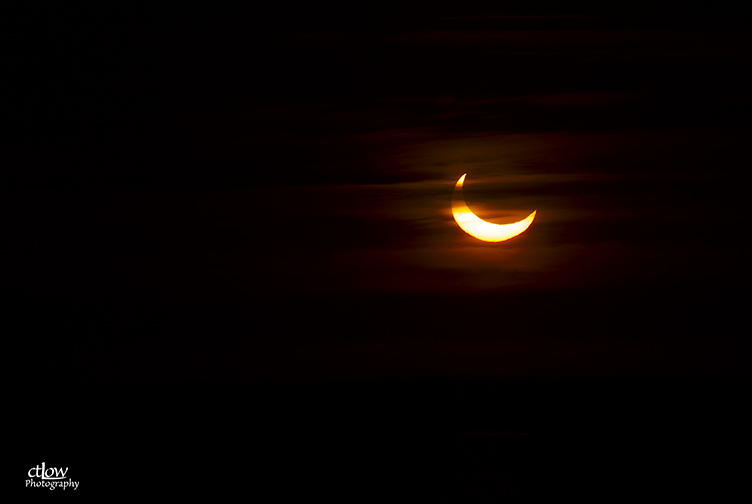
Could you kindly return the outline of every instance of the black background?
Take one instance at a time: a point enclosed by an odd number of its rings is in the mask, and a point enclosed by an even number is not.
[[[22,448],[12,475],[41,463],[68,467],[81,493],[239,491],[265,502],[304,498],[420,502],[524,502],[596,497],[606,500],[731,492],[740,485],[748,414],[742,406],[748,391],[746,302],[749,276],[746,198],[750,107],[749,32],[741,13],[717,3],[694,8],[677,2],[516,2],[454,5],[228,6],[183,2],[175,6],[116,6],[88,3],[4,7],[6,159],[4,173],[11,296],[4,356],[6,410]],[[614,173],[640,162],[659,172],[689,174],[652,186],[622,184],[602,197],[683,210],[702,204],[701,221],[642,224],[626,218],[601,228],[596,220],[561,232],[583,244],[628,233],[636,242],[684,248],[684,254],[650,267],[603,276],[591,271],[586,287],[543,285],[529,292],[404,292],[353,286],[339,266],[321,266],[331,285],[314,274],[305,290],[277,288],[277,279],[295,278],[292,262],[357,247],[390,247],[421,240],[413,228],[349,218],[320,219],[317,207],[283,196],[285,188],[421,182],[427,172],[383,166],[373,145],[348,145],[342,135],[428,127],[455,137],[495,128],[526,133],[623,131],[635,148],[623,159],[609,158]],[[162,251],[180,264],[214,252],[252,246],[261,250],[251,292],[232,280],[188,282],[174,275],[158,286],[159,262],[134,274],[125,259]],[[234,190],[266,192],[253,206],[278,205],[280,220],[259,217],[250,238],[239,232],[245,223],[194,222],[202,231],[189,233],[178,216],[192,196]],[[503,329],[516,337],[463,354],[464,333],[492,334],[493,325],[452,315],[474,311],[519,315]],[[530,105],[532,97],[588,96],[629,96],[602,107]],[[482,354],[511,350],[527,356],[498,373]],[[294,238],[278,230],[294,216],[306,223]],[[143,200],[160,218],[130,210]],[[572,198],[601,190],[582,184]],[[655,142],[629,131],[657,131]],[[423,358],[426,344],[446,348]]]

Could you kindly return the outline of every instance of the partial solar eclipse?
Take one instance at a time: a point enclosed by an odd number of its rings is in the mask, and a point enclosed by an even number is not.
[[[467,174],[463,174],[457,182],[454,188],[452,198],[452,210],[453,216],[459,227],[468,234],[480,240],[488,242],[499,242],[508,240],[524,232],[531,224],[535,217],[537,210],[534,211],[524,219],[520,221],[508,224],[496,224],[484,221],[475,215],[466,204],[463,197],[462,192],[464,181]]]

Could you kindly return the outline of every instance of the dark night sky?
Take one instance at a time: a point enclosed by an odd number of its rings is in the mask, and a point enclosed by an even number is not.
[[[238,491],[255,502],[307,502],[313,496],[348,502],[562,502],[597,494],[597,502],[641,502],[654,495],[669,503],[707,490],[713,503],[748,492],[749,370],[749,147],[752,143],[752,33],[740,2],[515,0],[486,2],[350,2],[345,5],[244,2],[237,5],[210,3],[17,2],[0,8],[3,43],[3,189],[8,276],[2,353],[4,418],[9,418],[8,439],[20,441],[12,473],[17,485],[30,466],[68,467],[84,493],[161,492]],[[505,243],[482,243],[459,230],[450,213],[453,185],[464,172],[466,204],[482,218],[499,223],[517,221],[537,208],[537,217],[528,231]]]
[[[94,3],[6,7],[6,117],[13,126],[6,152],[6,197],[11,203],[13,313],[22,323],[7,338],[20,349],[18,366],[78,383],[242,382],[256,379],[453,376],[745,375],[749,243],[747,197],[752,42],[747,24],[730,8],[698,9],[668,2],[488,2],[455,6],[374,4],[347,8],[218,7],[189,2],[149,9]],[[538,218],[526,233],[502,245],[479,242],[460,231],[452,220],[449,203],[454,182],[467,171],[466,201],[482,218],[511,223],[537,208]]]

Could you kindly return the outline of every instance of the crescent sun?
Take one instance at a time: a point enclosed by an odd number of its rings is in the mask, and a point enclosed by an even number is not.
[[[475,215],[466,204],[463,197],[462,192],[464,181],[467,174],[463,174],[459,179],[454,188],[452,196],[452,213],[454,218],[458,225],[463,231],[477,239],[488,242],[499,242],[508,240],[524,232],[530,226],[534,219],[537,211],[535,210],[523,220],[508,224],[496,224],[484,221]]]

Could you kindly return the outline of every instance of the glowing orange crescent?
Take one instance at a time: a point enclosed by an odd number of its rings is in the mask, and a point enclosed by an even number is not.
[[[454,188],[452,198],[452,212],[455,220],[461,229],[470,235],[480,240],[490,242],[499,242],[508,240],[524,232],[531,224],[535,217],[537,210],[534,211],[524,219],[520,221],[508,224],[494,224],[483,220],[476,216],[467,206],[462,195],[462,190],[464,181],[467,174],[464,174],[457,182]]]

